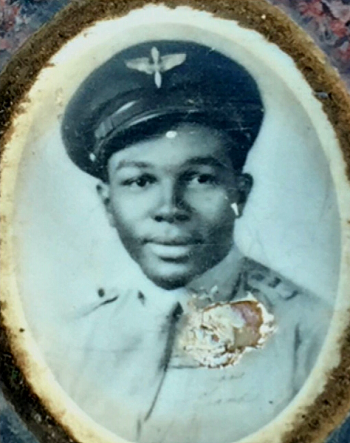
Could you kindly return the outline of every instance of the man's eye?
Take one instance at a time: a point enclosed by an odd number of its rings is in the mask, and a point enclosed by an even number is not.
[[[200,173],[202,174],[195,173],[197,174],[191,174],[187,179],[190,184],[197,185],[216,184],[217,182],[217,178],[214,174],[204,173]]]
[[[203,174],[199,176],[198,177],[198,182],[201,183],[212,183],[216,182],[216,177],[214,175],[208,174]]]
[[[154,183],[155,179],[153,177],[146,175],[138,177],[127,179],[122,182],[123,186],[127,186],[128,187],[137,189],[138,188],[144,188],[153,183]]]

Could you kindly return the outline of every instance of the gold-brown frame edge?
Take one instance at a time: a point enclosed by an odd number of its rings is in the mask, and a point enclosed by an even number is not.
[[[307,34],[282,12],[264,0],[74,0],[71,4],[58,13],[55,18],[36,33],[10,61],[0,77],[0,128],[1,154],[4,145],[11,136],[13,119],[20,111],[20,106],[42,68],[48,64],[50,59],[62,46],[85,28],[92,25],[98,20],[125,15],[129,12],[146,4],[160,4],[173,8],[180,6],[190,6],[198,10],[204,10],[222,18],[236,20],[244,27],[253,29],[264,35],[267,40],[278,45],[280,49],[291,56],[319,99],[338,137],[346,165],[346,175],[350,181],[350,97],[345,86],[336,72],[325,60],[325,56],[311,41]],[[75,441],[50,414],[50,412],[35,394],[25,379],[20,368],[26,364],[19,352],[13,349],[11,335],[5,329],[1,313],[5,305],[0,302],[0,363],[1,385],[6,396],[12,403],[31,431],[41,440],[48,443],[66,443]],[[324,391],[294,425],[293,430],[283,436],[284,443],[321,443],[333,429],[340,424],[350,408],[350,312],[349,324],[341,342],[341,362],[329,375]],[[1,218],[1,224],[9,223],[6,219]],[[74,14],[74,22],[70,19]]]

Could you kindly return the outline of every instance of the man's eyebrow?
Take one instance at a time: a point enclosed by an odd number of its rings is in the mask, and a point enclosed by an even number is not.
[[[117,165],[115,169],[115,171],[117,171],[123,168],[128,167],[130,167],[145,168],[153,166],[149,163],[141,161],[125,160],[121,160]]]
[[[194,157],[190,159],[185,162],[186,165],[206,165],[221,168],[225,168],[226,170],[229,166],[229,165],[212,156],[197,156],[199,157]]]
[[[198,157],[193,157],[185,161],[184,166],[195,165],[206,165],[219,168],[225,168],[225,169],[229,168],[229,165],[221,161],[213,156],[196,156]],[[118,171],[122,169],[127,167],[146,168],[151,168],[155,166],[150,163],[142,161],[132,160],[121,160],[115,168],[115,171]]]

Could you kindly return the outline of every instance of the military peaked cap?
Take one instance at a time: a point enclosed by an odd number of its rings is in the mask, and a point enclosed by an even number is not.
[[[62,136],[68,154],[74,163],[87,173],[100,178],[104,177],[107,161],[113,153],[145,138],[160,134],[181,122],[200,123],[226,132],[234,140],[230,149],[230,157],[235,168],[241,169],[260,129],[264,112],[263,104],[256,82],[246,69],[231,59],[208,47],[191,42],[162,40],[147,42],[130,47],[115,55],[85,79],[73,96],[66,109],[62,126]]]

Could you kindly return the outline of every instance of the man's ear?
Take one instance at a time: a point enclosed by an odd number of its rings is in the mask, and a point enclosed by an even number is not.
[[[250,174],[246,173],[241,173],[237,178],[237,200],[235,203],[237,204],[239,215],[240,216],[242,215],[244,208],[253,185],[253,178]]]
[[[107,216],[109,223],[113,228],[114,226],[114,219],[113,214],[111,209],[110,194],[110,187],[108,183],[101,181],[100,180],[96,187],[96,190],[99,197],[106,211]]]

